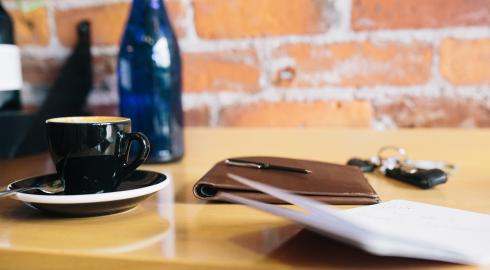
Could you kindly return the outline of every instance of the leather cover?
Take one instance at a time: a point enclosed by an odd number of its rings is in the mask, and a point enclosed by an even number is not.
[[[362,173],[357,167],[314,161],[273,157],[255,156],[253,157],[237,157],[236,159],[274,164],[311,170],[313,172],[306,174],[292,172],[241,167],[228,165],[221,161],[208,171],[194,186],[194,193],[196,197],[206,200],[223,200],[219,196],[219,191],[223,191],[251,199],[271,203],[285,203],[280,200],[269,195],[251,189],[227,177],[227,173],[231,173],[280,188],[288,191],[330,204],[343,204],[350,205],[373,204],[381,201]]]

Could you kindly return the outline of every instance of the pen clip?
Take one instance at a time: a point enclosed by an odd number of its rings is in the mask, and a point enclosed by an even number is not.
[[[232,160],[227,159],[226,161],[225,159],[225,164],[234,166],[249,167],[260,169],[261,169],[263,165],[261,164],[249,162],[245,162]]]

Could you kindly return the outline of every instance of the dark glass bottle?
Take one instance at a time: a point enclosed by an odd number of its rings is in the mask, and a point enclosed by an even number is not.
[[[15,45],[14,40],[13,23],[11,18],[0,2],[0,112],[7,111],[16,111],[21,109],[20,94],[20,90],[22,86],[21,64],[20,59],[20,49]]]
[[[168,162],[181,158],[183,154],[183,141],[182,137],[183,119],[181,96],[181,62],[179,48],[162,0],[133,0],[130,14],[120,47],[118,62],[118,82],[120,102],[120,111],[121,115],[132,119],[133,129],[144,133],[150,139],[151,149],[148,162]]]

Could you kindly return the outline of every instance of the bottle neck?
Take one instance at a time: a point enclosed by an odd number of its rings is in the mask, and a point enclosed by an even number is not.
[[[169,21],[165,6],[162,0],[133,0],[132,5],[131,11],[129,19],[133,23],[138,23],[145,24],[148,20],[150,18],[154,19],[158,19],[159,21],[167,24]]]
[[[77,27],[78,41],[79,44],[83,44],[83,46],[87,46],[89,47],[91,42],[90,37],[90,23],[88,20],[84,20],[80,22]]]

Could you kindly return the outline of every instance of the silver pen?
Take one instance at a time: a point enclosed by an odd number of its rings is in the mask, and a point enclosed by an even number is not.
[[[300,168],[285,166],[280,165],[276,165],[268,163],[258,162],[245,160],[235,159],[227,159],[226,161],[225,159],[225,164],[233,166],[247,167],[259,169],[277,170],[282,171],[293,172],[307,174],[313,172],[310,170]]]

